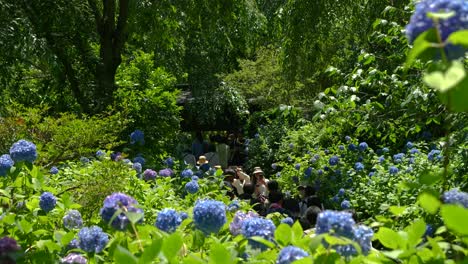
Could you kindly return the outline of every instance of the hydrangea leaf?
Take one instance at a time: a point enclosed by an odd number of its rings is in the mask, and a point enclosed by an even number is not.
[[[418,58],[423,59],[427,58],[428,59],[433,58],[437,50],[432,43],[437,43],[436,31],[433,29],[429,29],[431,30],[426,31],[418,36],[415,40],[413,44],[413,48],[409,51],[406,62],[406,67],[410,67]]]
[[[396,216],[400,216],[401,215],[405,212],[406,208],[407,207],[395,206],[390,206],[389,211]]]
[[[162,247],[162,253],[163,251],[165,257],[169,260],[173,259],[177,254],[181,248],[183,244],[183,240],[182,237],[179,232],[175,232],[165,239],[163,244]]]
[[[455,45],[461,45],[465,47],[468,47],[468,30],[461,30],[456,32],[455,32],[450,35],[446,41]]]
[[[130,222],[134,224],[138,222],[142,219],[143,219],[144,215],[143,213],[131,212],[127,212],[125,213]]]
[[[408,234],[408,242],[410,247],[415,246],[418,244],[422,236],[425,234],[426,230],[426,224],[423,219],[419,219],[406,228],[405,230]]]
[[[375,236],[385,247],[392,249],[396,249],[401,248],[404,243],[404,242],[401,236],[396,232],[390,229],[385,227],[381,227],[378,232]]]
[[[292,239],[292,231],[290,226],[286,224],[280,224],[277,228],[275,232],[275,238],[279,244],[280,243],[283,246],[288,246]]]
[[[427,193],[423,193],[419,195],[418,200],[419,203],[428,213],[433,214],[437,213],[437,211],[439,208],[441,203],[440,202],[437,198]]]
[[[468,235],[468,230],[466,227],[466,219],[468,219],[468,209],[466,209],[458,205],[444,205],[441,209],[441,215],[446,226],[451,230],[458,234],[463,235]]]
[[[125,248],[119,245],[116,248],[115,252],[114,250],[114,257],[115,263],[120,264],[136,264],[138,263],[138,259],[130,252]]]
[[[468,105],[467,101],[468,95],[468,74],[465,78],[452,89],[447,93],[440,93],[439,96],[444,103],[448,106],[451,111],[458,112],[463,112],[468,111]]]
[[[161,250],[162,244],[163,244],[163,240],[159,237],[154,240],[153,241],[151,245],[146,247],[140,259],[139,264],[141,264],[152,263],[152,262],[157,256]]]
[[[429,18],[436,19],[449,19],[449,18],[454,16],[455,14],[455,12],[454,11],[450,11],[448,12],[428,12],[427,15]]]
[[[233,263],[233,260],[230,251],[222,244],[218,243],[214,243],[211,247],[210,252],[210,263],[224,263],[228,264]]]
[[[423,78],[424,82],[429,86],[434,89],[442,93],[445,93],[449,91],[462,81],[465,78],[466,74],[464,67],[462,63],[458,61],[454,61],[448,70],[444,73],[440,71],[435,71],[431,73],[426,74]]]

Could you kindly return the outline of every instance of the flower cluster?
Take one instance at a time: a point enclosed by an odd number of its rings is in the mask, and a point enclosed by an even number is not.
[[[154,180],[156,178],[157,174],[157,172],[151,169],[146,169],[143,174],[143,179],[146,181]]]
[[[144,145],[145,141],[144,140],[144,133],[140,130],[136,130],[130,134],[130,142],[132,145],[135,144]]]
[[[279,254],[277,259],[276,264],[290,264],[297,260],[302,259],[310,255],[305,251],[300,248],[293,246],[288,246],[284,248],[283,248]]]
[[[290,217],[287,217],[283,219],[282,218],[281,223],[282,223],[286,224],[290,226],[292,226],[294,224],[294,220]]]
[[[172,157],[168,157],[164,162],[169,168],[172,168],[174,165],[175,164],[173,159]]]
[[[100,211],[100,214],[104,222],[108,223],[112,220],[111,224],[115,229],[120,230],[125,230],[130,222],[125,212],[130,212],[134,213],[143,214],[143,209],[136,207],[139,204],[136,200],[129,196],[122,193],[114,193],[106,197],[104,204]],[[117,212],[120,211],[120,213]]]
[[[368,254],[371,247],[371,242],[373,235],[373,231],[369,228],[365,226],[356,226],[351,213],[326,210],[317,216],[316,230],[316,234],[332,233],[334,235],[350,239],[358,243],[362,249],[364,254]],[[357,252],[353,245],[336,245],[332,247],[339,253],[344,256],[355,255]]]
[[[274,233],[276,229],[275,225],[271,220],[258,217],[248,218],[243,221],[241,229],[241,234],[246,238],[250,238],[256,236],[258,236],[270,241],[272,241],[274,237]],[[264,250],[266,249],[265,245],[255,241],[249,239],[249,244],[255,249],[259,249]]]
[[[106,153],[104,151],[100,150],[98,150],[95,155],[96,155],[97,158],[101,158],[105,157]]]
[[[344,209],[350,209],[351,207],[351,203],[347,200],[343,200],[341,204],[341,208]]]
[[[399,171],[399,169],[397,167],[393,166],[392,165],[389,169],[389,173],[392,175],[394,175],[398,173]]]
[[[41,194],[39,204],[41,209],[47,213],[48,212],[54,209],[56,205],[56,198],[52,193],[48,192],[45,192]]]
[[[59,171],[57,167],[53,166],[50,170],[49,173],[53,175],[58,174]]]
[[[192,177],[194,173],[193,172],[191,169],[186,169],[181,172],[181,177],[184,178],[188,178]]]
[[[355,169],[356,171],[360,171],[364,170],[364,164],[360,162],[356,162],[355,165]]]
[[[164,169],[160,170],[158,174],[163,177],[171,177],[173,175],[173,171],[169,168]]]
[[[161,230],[168,233],[173,233],[182,222],[185,216],[173,209],[169,208],[165,208],[160,212],[159,213],[156,220],[155,226]]]
[[[193,218],[195,226],[206,234],[214,233],[218,233],[221,228],[226,222],[226,209],[224,203],[214,200],[209,199],[205,200],[198,200],[195,205],[193,211]]]
[[[14,164],[14,162],[8,154],[3,154],[5,155],[0,156],[0,176],[6,176]]]
[[[20,162],[24,161],[32,163],[33,162],[37,159],[37,153],[36,146],[34,143],[24,140],[19,140],[18,142],[14,143],[10,149],[10,155],[12,160],[16,162]]]
[[[465,207],[466,208],[468,208],[468,193],[462,192],[456,189],[452,189],[452,190],[444,192],[443,196],[442,194],[442,199],[444,203],[451,204],[459,204]]]
[[[60,263],[63,264],[87,264],[87,259],[83,256],[79,254],[75,253],[70,253],[65,257],[60,260]]]
[[[434,161],[435,157],[437,160],[441,160],[442,159],[442,155],[440,155],[441,151],[439,150],[431,150],[428,154],[427,158],[428,158],[429,161]]]
[[[63,218],[63,223],[64,227],[68,229],[81,228],[83,225],[83,220],[81,215],[79,211],[75,210],[70,210]]]
[[[14,239],[6,236],[0,239],[0,262],[3,263],[17,263],[10,256],[21,249],[17,243],[18,242]]]
[[[339,161],[339,157],[334,155],[335,156],[330,157],[329,162],[330,165],[333,166],[338,165]]]
[[[98,253],[102,251],[108,243],[109,239],[107,234],[103,232],[101,228],[97,226],[90,227],[85,227],[80,230],[78,234],[79,240],[79,247],[83,250],[90,253]]]
[[[185,190],[189,193],[193,194],[198,192],[199,188],[199,185],[197,181],[196,180],[192,180],[188,182],[185,185]]]
[[[143,166],[144,166],[146,162],[146,161],[142,156],[138,156],[133,159],[133,163],[140,163],[142,167]]]
[[[142,171],[142,165],[139,163],[137,162],[132,164],[132,168],[138,173],[141,173]]]
[[[368,148],[368,144],[365,142],[361,142],[358,147],[360,151],[363,151],[367,149]]]

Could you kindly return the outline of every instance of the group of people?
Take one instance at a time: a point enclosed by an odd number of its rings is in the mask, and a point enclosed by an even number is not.
[[[232,133],[227,136],[221,134],[211,135],[208,142],[204,139],[203,135],[200,131],[196,133],[191,146],[191,150],[185,151],[183,158],[186,164],[194,166],[200,165],[200,162],[208,161],[210,167],[219,166],[226,169],[228,166],[239,165],[243,164],[245,159],[244,144],[243,138],[241,134],[235,135],[237,134]]]
[[[315,226],[317,216],[323,209],[322,203],[312,186],[298,186],[299,197],[286,196],[282,191],[279,184],[276,180],[270,180],[266,178],[264,173],[260,167],[255,167],[250,177],[241,167],[234,167],[224,170],[224,181],[231,199],[239,199],[248,201],[259,215],[265,216],[277,212],[290,217],[295,221],[298,220],[301,224],[304,230],[309,229]]]

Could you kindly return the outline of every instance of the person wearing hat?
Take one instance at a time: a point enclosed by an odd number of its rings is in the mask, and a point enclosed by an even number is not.
[[[199,165],[198,169],[202,170],[204,172],[208,171],[210,169],[209,162],[206,158],[205,156],[201,155],[198,160],[197,163]]]
[[[265,179],[264,174],[260,167],[255,167],[253,172],[252,183],[253,183],[255,187],[254,198],[268,197],[268,189],[267,187],[268,179]]]

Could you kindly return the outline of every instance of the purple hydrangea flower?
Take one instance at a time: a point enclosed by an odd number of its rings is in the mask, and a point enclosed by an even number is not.
[[[113,219],[111,223],[112,227],[118,230],[125,230],[130,222],[125,212],[130,212],[134,213],[143,214],[143,209],[136,207],[138,203],[135,199],[125,194],[121,193],[114,193],[106,197],[104,201],[103,206],[100,210],[100,214],[105,223],[109,223]],[[114,217],[114,215],[118,210],[122,211]]]
[[[250,211],[247,213],[245,213],[241,211],[237,211],[234,216],[231,223],[230,222],[229,229],[230,231],[233,236],[237,236],[237,235],[241,234],[241,230],[243,221],[248,218],[255,218],[259,217],[258,214],[255,213]]]
[[[20,162],[25,161],[30,163],[34,162],[37,158],[37,150],[35,144],[31,142],[22,139],[15,143],[14,143],[10,149],[10,155],[11,159],[15,162]]]
[[[155,171],[151,169],[146,169],[143,174],[143,179],[146,181],[150,181],[155,179],[157,175],[156,171]]]
[[[173,171],[169,168],[165,168],[165,169],[160,170],[158,174],[162,177],[171,177],[173,175]]]
[[[63,264],[87,264],[87,260],[86,257],[76,253],[70,253],[65,257],[60,260],[60,263]]]

